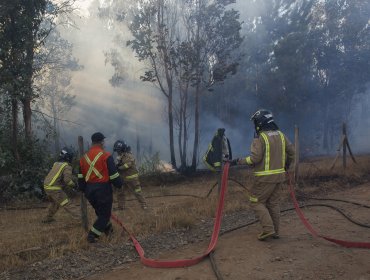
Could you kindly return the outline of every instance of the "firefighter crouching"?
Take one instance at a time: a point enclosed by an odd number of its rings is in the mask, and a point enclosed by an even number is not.
[[[87,199],[94,209],[97,216],[97,218],[89,232],[87,238],[88,242],[93,243],[104,233],[108,235],[113,232],[113,228],[110,219],[112,208],[113,197],[112,192],[112,184],[118,188],[122,188],[122,182],[115,165],[112,157],[109,152],[104,151],[104,141],[105,137],[101,132],[96,132],[91,136],[92,146],[88,152],[80,159],[80,173],[78,176],[80,190],[84,192]]]
[[[263,231],[258,235],[258,239],[262,241],[270,237],[279,238],[280,207],[280,203],[282,195],[283,185],[286,180],[285,174],[294,158],[294,150],[293,146],[286,136],[281,132],[275,123],[271,112],[264,109],[260,109],[252,115],[251,119],[254,123],[256,132],[255,137],[251,145],[251,155],[245,158],[235,160],[234,163],[239,164],[246,164],[254,168],[255,181],[251,191],[251,195],[249,198],[252,208],[259,219]]]
[[[125,202],[126,196],[125,194],[126,188],[133,193],[143,209],[145,210],[148,208],[145,199],[142,194],[142,191],[139,179],[139,175],[138,171],[136,167],[135,158],[131,152],[131,148],[125,142],[121,140],[117,140],[114,144],[113,150],[118,154],[116,161],[116,165],[119,173],[124,183],[124,188],[118,191],[117,196],[118,209],[122,211],[125,207]]]
[[[60,153],[58,161],[54,163],[52,168],[46,177],[44,181],[44,189],[48,197],[50,204],[48,208],[46,217],[41,221],[44,223],[49,223],[55,221],[54,216],[61,207],[62,207],[76,219],[79,219],[78,208],[73,204],[71,200],[75,191],[73,190],[76,186],[73,180],[71,163],[73,158],[73,153],[67,148],[63,148]]]

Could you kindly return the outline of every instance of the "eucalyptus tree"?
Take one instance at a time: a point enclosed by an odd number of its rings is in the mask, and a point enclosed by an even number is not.
[[[180,155],[181,168],[187,168],[187,158],[190,112],[194,111],[194,139],[192,161],[191,165],[194,170],[197,164],[199,144],[200,97],[201,93],[224,81],[229,74],[236,72],[238,58],[232,55],[233,51],[239,47],[242,40],[240,33],[241,25],[238,12],[227,8],[236,1],[220,0],[181,1],[177,0],[141,0],[134,3],[127,1],[115,1],[100,10],[102,15],[114,19],[117,14],[116,20],[121,21],[124,17],[129,23],[128,27],[133,38],[126,43],[131,47],[139,61],[145,64],[145,69],[140,77],[142,81],[151,83],[156,86],[165,98],[167,106],[167,118],[168,122],[171,163],[176,168],[175,142],[174,138],[176,126],[178,134],[178,143]],[[128,9],[122,13],[122,2],[126,2]]]
[[[227,78],[229,74],[236,74],[239,58],[234,53],[239,47],[243,39],[240,34],[241,26],[239,19],[239,12],[228,7],[236,1],[228,0],[188,0],[185,18],[185,27],[189,35],[184,44],[188,46],[184,64],[191,65],[187,71],[186,77],[190,78],[191,84],[194,90],[194,137],[192,161],[191,167],[194,171],[198,162],[199,139],[200,133],[200,102],[201,94],[208,90],[212,90],[218,83],[222,83]]]

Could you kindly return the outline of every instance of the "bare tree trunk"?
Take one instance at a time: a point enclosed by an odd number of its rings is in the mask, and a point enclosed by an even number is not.
[[[186,92],[184,97],[184,101],[183,118],[183,152],[182,165],[186,166],[187,164],[187,143],[188,139],[187,122],[187,111],[188,93],[186,88]]]
[[[30,140],[32,135],[32,120],[31,99],[29,96],[26,96],[25,99],[22,100],[23,110],[23,117],[25,129],[25,135],[26,139]]]
[[[174,129],[173,110],[173,104],[172,87],[169,91],[168,105],[168,109],[169,127],[170,147],[170,151],[171,163],[174,169],[175,168],[176,170],[176,162],[174,144]]]
[[[163,0],[159,0],[157,4],[158,5],[157,16],[158,31],[160,36],[159,41],[160,45],[164,47],[160,49],[161,56],[162,54],[164,64],[165,64],[164,68],[168,90],[168,96],[167,94],[168,102],[168,116],[169,126],[170,148],[170,155],[172,167],[176,169],[175,145],[174,136],[174,128],[173,105],[173,81],[172,76],[170,72],[171,67],[170,63],[170,59],[168,53],[169,49],[166,42],[165,37],[166,32],[165,28],[166,24],[163,17],[164,13],[164,9],[165,9]]]
[[[199,135],[199,105],[200,95],[200,84],[198,83],[196,88],[195,97],[195,110],[194,129],[194,142],[193,149],[192,166],[191,166],[194,171],[196,170],[198,155]]]
[[[178,124],[179,131],[178,134],[178,144],[179,148],[180,160],[181,164],[180,169],[185,168],[185,166],[183,163],[183,155],[184,157],[183,150],[183,142],[182,144],[183,136],[183,106],[184,108],[183,101],[183,94],[181,88],[180,89],[180,106],[178,114],[178,119],[179,117]]]
[[[25,73],[24,73],[26,81],[23,90],[22,105],[23,103],[23,116],[25,128],[25,139],[30,140],[32,136],[32,119],[31,121],[32,116],[31,103],[33,97],[32,95],[33,91],[32,86],[33,68],[34,54],[34,49],[35,33],[39,26],[40,22],[38,22],[37,27],[33,25],[29,26],[27,32],[27,40],[25,43],[26,48],[25,67]],[[34,5],[33,1],[29,1],[26,6],[26,13],[30,19],[35,19],[36,14]]]
[[[16,98],[14,97],[13,97],[11,102],[12,104],[12,138],[11,140],[12,144],[13,154],[16,160],[17,161],[21,160],[20,159],[18,148],[18,106],[18,102]]]

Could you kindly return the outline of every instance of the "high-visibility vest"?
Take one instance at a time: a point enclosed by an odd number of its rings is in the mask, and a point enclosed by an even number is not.
[[[233,159],[232,158],[232,153],[230,144],[229,139],[224,136],[224,129],[218,129],[211,142],[208,146],[208,148],[204,156],[203,157],[203,161],[206,166],[211,170],[214,171],[220,168],[222,163],[223,158],[223,141],[226,141],[225,145],[227,146],[227,149],[229,153],[229,160]]]
[[[105,183],[110,181],[110,179],[107,164],[107,158],[111,155],[98,146],[93,146],[80,160],[80,170],[83,177],[87,183]]]
[[[61,175],[64,169],[68,164],[66,163],[62,163],[56,162],[58,163],[54,163],[52,170],[49,173],[44,183],[44,189],[47,190],[61,190],[62,188],[63,187],[55,185],[55,183]],[[50,177],[50,173],[53,173],[54,176],[51,178]],[[47,180],[50,179],[52,180]]]
[[[280,136],[281,144],[279,148],[281,148],[279,150],[275,150],[275,155],[280,159],[274,164],[278,164],[276,166],[272,166],[271,161],[271,149],[270,145],[269,136],[266,132],[262,132],[260,134],[265,144],[265,154],[263,162],[264,164],[262,168],[262,170],[256,170],[254,173],[255,176],[265,176],[277,174],[285,173],[286,153],[286,148],[285,137],[283,133],[279,131],[273,132],[276,133]],[[247,163],[251,162],[250,157],[246,158]]]

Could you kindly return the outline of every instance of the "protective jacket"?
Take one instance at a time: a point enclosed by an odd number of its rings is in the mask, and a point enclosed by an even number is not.
[[[277,183],[285,181],[285,172],[286,170],[294,159],[294,150],[293,146],[286,136],[278,130],[261,131],[256,139],[254,139],[251,145],[251,155],[245,158],[247,164],[253,166],[254,166],[254,174],[259,182],[266,182]]]
[[[63,187],[71,187],[71,188],[75,187],[75,184],[72,179],[72,167],[66,162],[55,162],[52,168],[44,180],[44,189],[47,190],[51,191],[56,190],[62,190]]]
[[[136,165],[135,159],[132,153],[130,152],[126,152],[121,155],[117,157],[117,168],[119,173],[125,181],[129,181],[139,177],[139,174]]]
[[[80,188],[84,190],[87,184],[97,184],[106,185],[110,186],[110,183],[117,187],[122,187],[122,182],[116,169],[112,156],[107,152],[103,150],[100,146],[96,145],[91,147],[89,151],[80,159],[80,172],[78,176]]]
[[[225,129],[218,129],[212,140],[212,141],[209,145],[207,151],[203,157],[203,161],[208,168],[213,171],[221,167],[222,160],[225,159],[231,160],[232,158],[232,152],[230,143],[229,139],[225,136],[224,131],[225,133]]]
[[[110,220],[113,199],[112,192],[112,188],[111,184],[118,188],[122,188],[122,182],[111,155],[103,150],[100,145],[93,145],[90,149],[80,160],[79,188],[84,192],[86,197],[94,209],[97,217],[89,232],[88,237],[88,242],[94,242],[95,238],[100,236],[104,232],[108,234],[112,231],[112,226]]]

